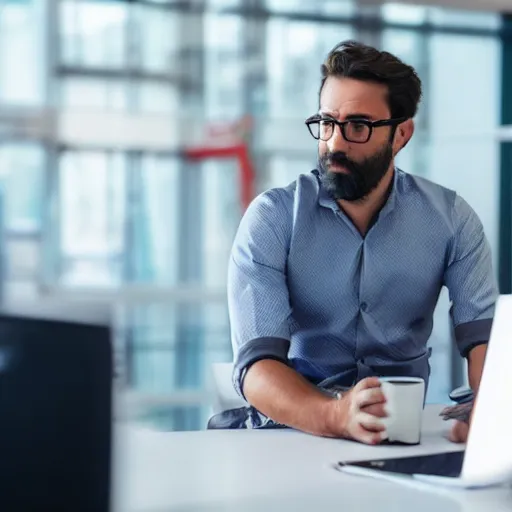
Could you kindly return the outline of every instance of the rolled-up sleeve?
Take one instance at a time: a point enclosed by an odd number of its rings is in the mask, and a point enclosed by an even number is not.
[[[234,360],[233,378],[235,389],[243,397],[243,379],[248,368],[257,361],[263,359],[274,359],[287,364],[290,341],[290,327],[291,309],[286,279],[286,266],[291,229],[291,212],[286,197],[282,197],[283,191],[279,189],[269,191],[256,198],[247,210],[241,222],[233,244],[228,271],[228,302]]]
[[[491,251],[480,220],[469,204],[460,197],[456,196],[453,209],[453,217],[454,235],[444,279],[445,284],[448,288],[452,304],[451,313],[457,345],[461,355],[467,356],[470,350],[476,345],[488,342],[490,335],[495,305],[499,292],[493,269]]]

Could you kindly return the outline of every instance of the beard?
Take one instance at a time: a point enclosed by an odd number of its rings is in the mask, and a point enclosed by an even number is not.
[[[370,157],[359,163],[348,158],[344,152],[336,152],[332,153],[328,152],[323,155],[319,156],[319,167],[321,183],[336,200],[357,201],[364,198],[377,187],[389,168],[393,157],[393,151],[392,144],[389,143],[378,152]],[[347,173],[330,171],[329,165],[338,165],[342,166],[346,169]]]

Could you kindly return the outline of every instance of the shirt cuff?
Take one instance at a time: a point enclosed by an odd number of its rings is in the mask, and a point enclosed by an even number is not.
[[[487,343],[490,337],[493,319],[484,319],[460,324],[455,329],[455,336],[458,349],[460,353],[463,357],[467,357],[471,349],[478,345]]]
[[[276,360],[288,365],[288,353],[290,345],[290,341],[282,338],[268,337],[264,337],[251,340],[243,345],[240,349],[234,363],[233,382],[235,389],[241,397],[245,399],[243,392],[243,383],[247,370],[255,363],[260,360],[267,359]]]

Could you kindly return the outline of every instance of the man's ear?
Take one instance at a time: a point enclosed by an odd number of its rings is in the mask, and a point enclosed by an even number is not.
[[[414,134],[415,126],[413,119],[409,119],[397,126],[395,134],[394,149],[395,155],[406,146]]]

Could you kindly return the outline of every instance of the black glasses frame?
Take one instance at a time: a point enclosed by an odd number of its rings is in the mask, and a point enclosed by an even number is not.
[[[310,133],[315,140],[320,140],[327,142],[334,134],[335,126],[338,126],[344,139],[349,142],[363,144],[369,141],[375,128],[383,126],[393,126],[395,127],[408,119],[407,117],[385,119],[383,120],[372,121],[362,118],[355,118],[344,121],[340,121],[328,116],[322,116],[317,114],[306,119],[305,123]],[[354,140],[347,137],[346,130],[346,126],[353,123],[362,124],[368,127],[368,137],[364,140]],[[330,136],[326,139],[321,138],[320,136],[316,137],[311,126],[322,121],[326,121],[331,123],[334,125]]]

